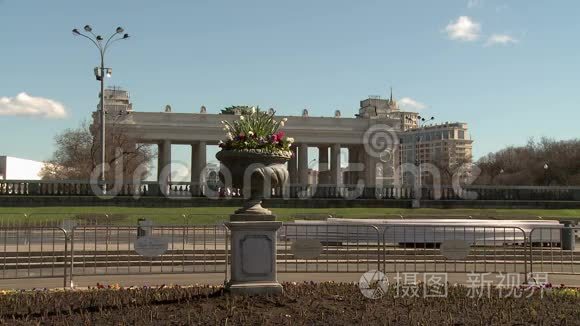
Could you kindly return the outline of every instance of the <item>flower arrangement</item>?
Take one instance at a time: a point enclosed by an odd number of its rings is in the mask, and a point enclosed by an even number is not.
[[[288,157],[292,156],[291,146],[295,140],[290,137],[286,137],[284,131],[280,131],[279,128],[284,126],[287,120],[286,117],[279,121],[274,119],[274,112],[269,113],[258,110],[253,106],[248,114],[242,115],[236,120],[231,123],[227,121],[220,121],[224,125],[223,129],[226,133],[226,139],[218,144],[221,149],[226,150],[251,151],[278,155]]]

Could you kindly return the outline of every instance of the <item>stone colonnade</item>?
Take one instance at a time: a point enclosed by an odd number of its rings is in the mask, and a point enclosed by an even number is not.
[[[347,169],[341,168],[341,144],[316,144],[319,152],[318,169],[318,184],[325,185],[355,184],[361,179],[367,187],[376,185],[378,159],[366,153],[363,145],[349,145],[344,147],[348,149],[348,165]],[[293,147],[293,157],[288,161],[289,180],[292,185],[307,185],[311,183],[310,173],[315,167],[316,160],[310,160],[308,153],[309,144],[300,143]],[[199,141],[191,144],[191,184],[200,184],[200,177],[207,163],[207,142]],[[165,140],[158,143],[158,181],[161,182],[164,177],[168,179],[171,163],[171,141]]]
[[[363,145],[347,145],[349,161],[346,169],[341,168],[341,150],[342,146],[339,144],[324,144],[320,145],[315,145],[318,149],[319,153],[318,166],[318,184],[328,185],[355,184],[361,179],[367,187],[376,185],[377,171],[376,167],[379,160],[366,153]],[[289,161],[288,166],[291,184],[296,184],[305,185],[310,184],[309,173],[315,166],[310,163],[316,162],[309,159],[308,150],[310,144],[300,143],[293,147],[294,154],[293,158]]]
[[[191,144],[191,183],[196,184],[200,183],[200,177],[207,163],[207,159],[206,155],[207,151],[207,142],[203,141],[198,141]],[[158,151],[157,178],[160,183],[164,177],[169,179],[169,174],[171,167],[171,147],[172,143],[168,140],[165,140],[158,143]]]

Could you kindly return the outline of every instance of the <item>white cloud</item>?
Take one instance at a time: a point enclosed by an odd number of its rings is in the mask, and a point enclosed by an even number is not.
[[[481,7],[483,4],[484,0],[468,0],[467,5],[467,7],[471,9],[472,8]]]
[[[400,109],[412,111],[413,110],[419,111],[424,109],[428,106],[411,98],[407,97],[402,97],[398,102],[399,107]]]
[[[474,41],[478,39],[480,35],[481,29],[481,25],[478,23],[473,21],[470,17],[466,16],[460,16],[456,22],[452,21],[446,26],[445,31],[450,39],[454,40],[467,41]]]
[[[65,118],[67,115],[66,109],[63,104],[53,100],[45,98],[31,96],[24,92],[20,92],[16,97],[0,97],[0,116],[36,116],[44,118],[55,119]]]
[[[486,46],[499,45],[507,45],[511,44],[518,43],[518,40],[509,35],[505,34],[494,34],[490,36],[485,44]]]

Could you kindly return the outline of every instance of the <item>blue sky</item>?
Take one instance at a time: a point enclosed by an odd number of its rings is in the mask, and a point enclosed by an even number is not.
[[[300,114],[302,109],[309,108],[312,115],[330,116],[338,108],[345,117],[355,115],[360,100],[371,94],[386,95],[390,86],[394,87],[395,97],[412,99],[427,106],[422,111],[442,121],[463,121],[469,124],[474,143],[475,158],[510,144],[524,144],[528,138],[545,136],[561,139],[580,137],[579,70],[580,1],[509,1],[505,0],[409,1],[253,1],[82,1],[52,1],[0,0],[0,154],[39,160],[47,160],[52,156],[54,135],[89,118],[98,101],[98,85],[91,72],[98,62],[97,51],[86,40],[72,36],[71,29],[91,24],[96,32],[107,34],[120,24],[132,37],[116,44],[109,51],[106,65],[113,68],[113,77],[106,82],[130,90],[135,109],[141,111],[159,111],[169,103],[175,112],[197,112],[202,104],[212,113],[235,103],[274,107],[282,114]],[[15,98],[23,91],[32,98]],[[176,157],[188,157],[176,148]]]

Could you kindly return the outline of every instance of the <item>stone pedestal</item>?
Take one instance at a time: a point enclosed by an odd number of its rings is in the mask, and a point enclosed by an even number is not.
[[[231,222],[225,223],[231,233],[231,278],[226,287],[227,290],[235,294],[274,294],[283,292],[283,287],[277,282],[276,261],[276,233],[283,223],[274,221],[275,216],[269,215],[267,219],[264,215],[260,221],[235,221],[240,219],[235,214],[231,216]]]

